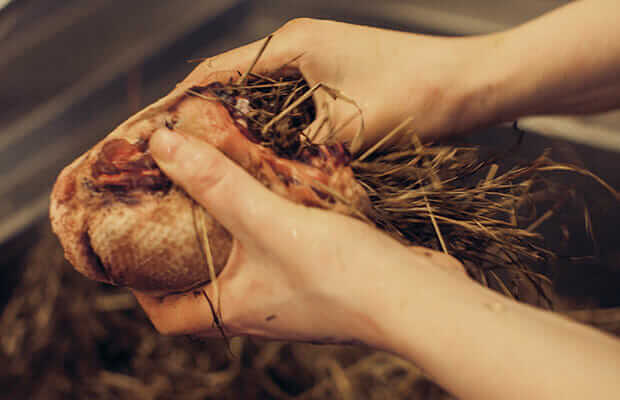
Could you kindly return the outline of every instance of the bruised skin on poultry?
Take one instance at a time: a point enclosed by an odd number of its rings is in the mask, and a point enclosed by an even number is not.
[[[59,237],[67,258],[77,270],[92,279],[132,288],[158,295],[189,290],[210,280],[208,268],[204,261],[194,222],[194,201],[162,173],[149,153],[148,140],[157,129],[164,127],[183,134],[196,137],[216,147],[271,190],[297,203],[331,210],[348,215],[361,215],[370,205],[365,191],[357,182],[349,165],[350,157],[342,145],[320,145],[307,148],[293,159],[284,159],[257,143],[229,103],[225,107],[221,102],[188,95],[188,90],[197,85],[204,87],[219,85],[215,74],[181,84],[167,96],[137,114],[118,127],[107,137],[63,170],[57,180],[52,193],[50,214],[53,230]],[[233,237],[217,222],[217,217],[206,214],[206,227],[216,272],[224,268],[231,250]],[[244,99],[233,99],[233,105],[246,106]]]

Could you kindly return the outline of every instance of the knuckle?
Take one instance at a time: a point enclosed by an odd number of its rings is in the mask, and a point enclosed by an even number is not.
[[[414,252],[425,257],[428,257],[432,263],[441,268],[451,272],[456,272],[466,274],[465,266],[456,258],[448,254],[439,251],[433,250],[428,249],[423,247],[412,246],[408,248]]]
[[[311,18],[303,17],[300,17],[291,19],[284,24],[278,31],[289,31],[304,30],[311,27],[317,23],[317,20]]]
[[[446,268],[450,270],[451,270],[464,273],[465,271],[463,264],[454,257],[446,254],[440,253],[438,259],[439,257],[439,262]]]
[[[280,28],[276,32],[276,34],[285,35],[293,42],[297,42],[299,46],[308,46],[313,43],[312,36],[317,34],[318,27],[316,26],[321,22],[318,20],[303,17],[305,18],[298,18],[292,19],[287,22]]]
[[[188,192],[199,200],[211,197],[220,187],[224,186],[228,178],[230,167],[228,160],[222,154],[217,154],[213,151],[201,152],[194,159],[188,160],[184,168],[188,174],[188,178],[185,185]]]
[[[222,196],[223,194],[229,186],[228,178],[229,173],[224,162],[220,161],[213,161],[199,176],[194,183],[195,187],[195,192],[193,193],[197,198],[199,200],[207,200],[218,196]]]

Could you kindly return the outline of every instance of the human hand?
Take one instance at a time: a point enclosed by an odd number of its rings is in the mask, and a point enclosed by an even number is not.
[[[421,139],[434,139],[443,135],[461,132],[486,122],[486,116],[479,110],[475,110],[471,98],[478,74],[471,62],[480,53],[484,52],[483,41],[475,38],[442,38],[380,29],[322,20],[296,19],[277,30],[252,71],[261,74],[270,74],[278,71],[284,74],[301,73],[311,87],[319,82],[337,90],[361,108],[364,126],[362,147],[369,147],[392,129],[411,116],[414,120],[402,133],[415,132]],[[314,123],[308,129],[308,135],[320,141],[328,136],[331,130],[336,130],[338,139],[351,142],[360,126],[359,112],[351,103],[332,96],[328,91],[319,89],[313,94],[318,115]],[[197,83],[198,77],[210,76],[214,72],[231,71],[246,72],[265,41],[261,40],[203,61],[184,82]],[[325,117],[329,123],[323,124]]]
[[[458,398],[553,398],[618,398],[618,340],[552,313],[514,302],[478,285],[468,284],[437,266],[456,270],[459,264],[451,258],[424,250],[411,251],[358,220],[293,204],[268,191],[214,149],[189,137],[182,145],[167,142],[162,134],[155,134],[150,146],[161,168],[232,232],[235,250],[218,279],[225,328],[228,335],[251,334],[280,339],[336,341],[358,340],[399,353],[419,365],[429,375]],[[516,30],[512,41],[500,34],[488,66],[477,75],[496,73],[494,88],[486,84],[489,96],[476,95],[473,102],[468,87],[472,68],[458,62],[440,63],[441,55],[461,60],[465,53],[462,49],[478,41],[458,39],[465,47],[448,51],[454,41],[418,40],[429,45],[426,52],[411,57],[430,73],[429,78],[415,70],[401,68],[415,85],[405,88],[410,97],[387,97],[373,74],[373,65],[385,68],[385,59],[376,55],[390,49],[392,41],[374,43],[367,52],[376,57],[367,64],[353,62],[349,65],[358,69],[356,79],[348,79],[354,72],[341,69],[326,56],[331,45],[340,51],[340,58],[353,57],[360,42],[347,41],[356,29],[370,29],[349,27],[351,35],[325,34],[330,29],[313,29],[324,22],[298,21],[281,29],[256,71],[269,72],[305,51],[294,64],[311,83],[321,80],[345,92],[365,110],[367,144],[408,115],[423,115],[415,121],[416,132],[424,139],[540,110],[539,90],[570,103],[575,99],[550,89],[543,78],[582,85],[584,59],[559,46],[563,41],[573,47],[590,54],[614,56],[619,52],[593,51],[614,41],[583,41],[583,32],[591,32],[593,37],[610,37],[608,27],[615,27],[610,2],[599,2],[604,11],[589,19],[596,4],[576,2],[568,22],[588,22],[591,29],[572,30],[577,34],[566,36],[566,13],[555,14],[556,40],[539,40],[542,34],[549,36],[548,20]],[[208,303],[190,293],[158,299],[135,293],[157,328],[164,333],[197,333],[217,335]],[[261,46],[258,42],[202,63],[199,75],[191,74],[186,83],[212,69],[244,70]],[[568,80],[565,71],[550,67],[559,62],[540,62],[540,54],[568,55],[572,62],[560,62],[580,75]],[[322,101],[329,101],[333,120],[345,120],[338,103],[316,97],[320,114]],[[458,86],[452,89],[440,75],[452,75],[462,65],[461,77],[446,80]],[[311,68],[313,57],[316,65],[333,65],[332,75]],[[600,89],[592,92],[606,100],[615,92]],[[352,129],[341,132],[343,140],[351,137]],[[598,73],[594,82],[608,84]],[[496,376],[495,380],[479,380],[479,376]],[[592,104],[592,96],[578,96]],[[212,284],[204,288],[213,297]],[[371,84],[382,90],[373,94]],[[499,109],[493,117],[487,110]],[[401,66],[390,65],[392,73]],[[472,60],[481,54],[467,54]],[[548,96],[541,99],[553,105]]]
[[[403,272],[413,269],[443,268],[451,274],[463,272],[461,264],[451,257],[425,249],[413,251],[372,227],[356,219],[292,203],[274,194],[214,148],[194,138],[164,130],[154,134],[150,142],[150,149],[162,170],[201,204],[229,230],[235,239],[228,263],[217,279],[221,303],[224,329],[229,336],[247,334],[280,339],[332,342],[358,340],[373,344],[377,329],[365,313],[364,301],[371,301],[366,290],[369,282],[376,283],[384,280],[384,290],[388,290],[391,279],[402,280]],[[192,293],[173,295],[160,299],[134,292],[158,331],[170,334],[218,335],[209,304],[202,296]],[[216,304],[212,283],[203,287]]]

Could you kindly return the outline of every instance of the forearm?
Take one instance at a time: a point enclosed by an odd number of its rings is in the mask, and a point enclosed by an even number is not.
[[[620,26],[617,22],[620,8],[617,2],[612,0],[585,0],[572,3],[514,29],[480,38],[484,45],[487,54],[478,63],[475,75],[477,102],[473,104],[486,108],[483,118],[491,122],[502,122],[533,114],[567,114],[605,111],[620,106]]]
[[[430,265],[411,266],[390,277],[385,271],[380,278],[367,281],[370,287],[381,281],[382,288],[364,287],[365,293],[380,293],[363,305],[374,322],[383,331],[369,336],[371,344],[399,354],[413,361],[435,380],[461,399],[552,399],[613,398],[620,395],[620,343],[607,335],[567,320],[557,315],[514,302],[472,282],[438,270]]]

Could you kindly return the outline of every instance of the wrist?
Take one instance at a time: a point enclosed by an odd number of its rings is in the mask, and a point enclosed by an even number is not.
[[[449,266],[441,267],[443,255],[432,251],[414,252],[409,248],[396,244],[397,248],[391,249],[385,244],[379,260],[368,257],[356,263],[360,274],[348,280],[346,284],[340,286],[339,297],[336,302],[340,308],[347,310],[348,319],[344,336],[357,340],[375,348],[394,353],[414,361],[418,361],[415,352],[423,347],[427,346],[428,332],[434,330],[432,325],[441,322],[440,315],[450,314],[453,308],[452,303],[464,298],[472,298],[487,294],[482,287],[464,275],[461,270]],[[368,264],[370,268],[364,268],[364,264]]]
[[[519,73],[519,61],[511,59],[508,49],[509,43],[509,32],[501,32],[493,34],[457,39],[461,41],[459,50],[466,60],[463,64],[460,74],[462,78],[461,89],[457,96],[454,109],[454,119],[457,124],[454,131],[459,133],[512,120],[521,116],[520,100],[526,96],[527,82]]]

